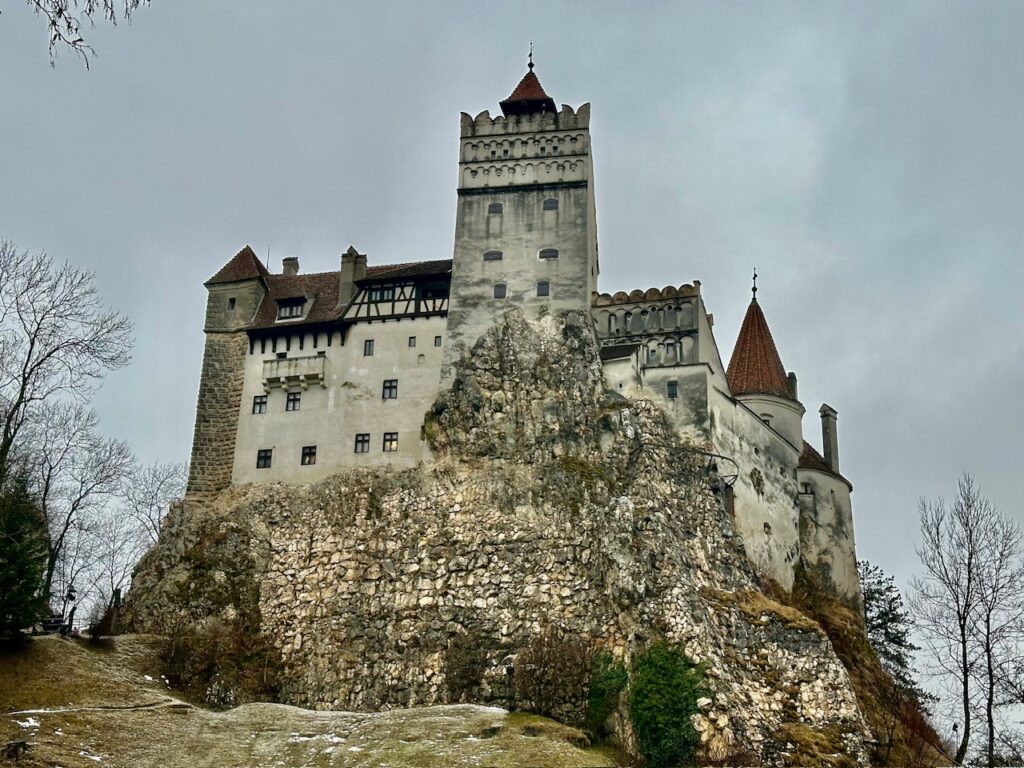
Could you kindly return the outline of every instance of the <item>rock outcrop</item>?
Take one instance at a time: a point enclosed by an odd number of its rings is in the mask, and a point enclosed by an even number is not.
[[[157,545],[139,564],[126,612],[134,630],[155,631],[216,617],[260,632],[281,656],[284,702],[315,708],[369,710],[463,700],[515,707],[515,654],[552,625],[626,660],[656,636],[681,644],[690,658],[706,665],[710,692],[695,723],[709,758],[751,753],[778,765],[798,746],[778,735],[807,730],[820,734],[852,762],[865,762],[867,732],[846,672],[818,624],[764,596],[716,490],[718,479],[704,454],[680,442],[655,406],[645,401],[629,401],[605,390],[589,317],[572,313],[531,324],[514,310],[465,356],[450,388],[426,416],[425,431],[437,461],[418,469],[354,471],[305,487],[268,485],[231,488],[212,500],[186,499],[171,512]],[[479,675],[470,688],[453,689],[454,646],[467,637],[484,656]]]

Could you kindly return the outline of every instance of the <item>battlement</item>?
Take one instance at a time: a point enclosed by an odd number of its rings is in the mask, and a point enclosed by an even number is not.
[[[571,105],[563,104],[560,111],[556,113],[544,112],[507,117],[500,115],[491,118],[490,110],[484,110],[474,117],[465,112],[461,113],[461,139],[486,136],[500,136],[516,134],[582,129],[589,130],[591,104],[587,102],[575,109]]]
[[[680,297],[685,298],[700,296],[700,281],[695,281],[691,284],[686,284],[676,287],[670,285],[661,289],[655,288],[650,288],[645,291],[636,289],[628,293],[620,291],[613,294],[603,293],[593,295],[593,306],[603,306],[623,304],[632,304],[644,302],[672,300]]]

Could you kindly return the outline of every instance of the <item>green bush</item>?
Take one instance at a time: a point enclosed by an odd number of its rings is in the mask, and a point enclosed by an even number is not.
[[[16,477],[0,495],[0,633],[13,633],[38,621],[45,614],[46,598],[41,591],[47,556],[47,529],[45,520],[30,492],[24,478]]]
[[[628,680],[628,675],[624,664],[608,652],[601,652],[594,656],[591,668],[586,725],[590,734],[596,739],[606,737],[605,722],[617,707],[619,695],[626,687]]]
[[[692,723],[692,716],[698,713],[697,699],[707,695],[703,668],[689,660],[679,647],[657,640],[634,659],[629,701],[629,713],[639,749],[652,768],[671,768],[692,764],[695,751],[699,743],[699,736]]]

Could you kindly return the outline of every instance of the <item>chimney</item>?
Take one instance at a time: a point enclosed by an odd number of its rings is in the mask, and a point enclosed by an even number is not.
[[[798,392],[797,377],[795,372],[790,371],[787,377],[791,395],[794,400],[799,401]]]
[[[283,275],[288,276],[293,276],[299,274],[299,262],[298,258],[293,256],[294,257],[285,257],[282,261]]]
[[[837,411],[827,404],[823,403],[819,411],[822,421],[822,437],[824,453],[824,457],[833,472],[839,473],[839,458],[837,428]]]
[[[355,282],[365,278],[367,269],[367,255],[358,253],[354,247],[350,246],[341,256],[341,264],[339,278],[339,305],[346,305],[354,298],[358,290]]]

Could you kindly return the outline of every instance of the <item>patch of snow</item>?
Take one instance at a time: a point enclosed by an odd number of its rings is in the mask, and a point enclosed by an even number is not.
[[[349,753],[350,752],[359,752],[363,751],[363,748],[358,746],[352,746],[348,748]]]
[[[101,756],[89,754],[89,753],[83,750],[79,752],[79,755],[87,758],[96,762],[102,762],[103,758]]]
[[[58,736],[63,736],[64,734],[61,728],[57,728],[54,730],[54,734]]]
[[[154,681],[154,678],[147,674],[148,675],[144,675],[144,679],[147,681],[152,682]]]
[[[34,718],[30,717],[25,721],[16,721],[19,726],[24,729],[33,728],[39,728],[39,721]]]

